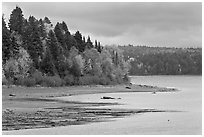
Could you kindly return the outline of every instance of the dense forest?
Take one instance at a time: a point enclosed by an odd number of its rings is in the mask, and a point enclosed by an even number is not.
[[[171,48],[161,47],[157,47],[137,46],[129,45],[127,46],[119,46],[119,48],[124,51],[123,52],[124,58],[130,62],[131,68],[129,72],[130,75],[201,75],[202,73],[202,49],[200,48]]]
[[[102,46],[96,39],[93,43],[88,35],[87,40],[78,30],[73,34],[71,34],[66,23],[64,21],[61,23],[57,22],[55,26],[51,23],[48,17],[41,19],[37,19],[33,16],[31,16],[26,20],[20,7],[16,6],[16,8],[11,12],[8,24],[6,23],[3,14],[2,18],[2,69],[3,84],[10,84],[30,86],[40,85],[43,86],[52,86],[75,85],[84,85],[99,84],[103,85],[116,84],[128,82],[128,76],[129,64],[123,58],[122,52],[118,47],[110,46]]]
[[[131,45],[123,46],[103,46],[100,42],[96,40],[93,43],[90,36],[85,37],[78,31],[72,34],[69,30],[67,25],[64,21],[60,23],[58,21],[55,26],[53,25],[48,17],[44,17],[44,19],[37,19],[33,16],[29,16],[28,20],[24,17],[23,13],[20,7],[16,6],[16,8],[11,12],[8,24],[6,23],[3,14],[2,17],[2,71],[3,84],[10,84],[30,86],[40,85],[43,86],[54,86],[87,85],[98,84],[105,85],[125,83],[128,82],[128,74],[131,75],[202,75],[202,48],[172,48],[158,47],[136,46]]]

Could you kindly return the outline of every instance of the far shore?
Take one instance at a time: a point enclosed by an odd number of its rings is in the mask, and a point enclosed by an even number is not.
[[[2,122],[2,127],[3,131],[18,130],[22,129],[41,128],[47,128],[59,126],[64,126],[80,124],[84,124],[88,122],[96,122],[105,121],[114,118],[127,116],[135,113],[156,112],[160,112],[165,110],[156,110],[152,109],[138,110],[106,109],[100,109],[96,106],[113,105],[117,105],[117,103],[80,102],[74,101],[64,101],[59,99],[58,97],[68,96],[72,96],[84,94],[114,93],[121,92],[149,92],[155,94],[158,92],[174,92],[179,90],[172,88],[167,88],[157,87],[145,85],[124,85],[106,86],[102,86],[98,85],[96,86],[83,86],[61,87],[50,88],[48,87],[28,87],[12,86],[9,88],[6,86],[2,86],[2,115],[3,113]],[[115,99],[110,97],[105,97],[101,99]],[[90,109],[89,106],[94,106],[97,108]]]

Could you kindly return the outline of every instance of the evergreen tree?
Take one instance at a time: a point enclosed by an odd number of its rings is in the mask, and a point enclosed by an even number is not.
[[[84,47],[81,33],[78,31],[77,31],[74,36],[75,39],[77,43],[77,47],[76,48],[81,52],[83,52],[85,49],[85,47]]]
[[[60,43],[64,50],[67,50],[67,46],[66,45],[64,36],[62,32],[61,25],[58,21],[54,29],[55,34],[58,41]]]
[[[59,48],[60,48],[56,37],[53,31],[51,29],[50,32],[48,34],[48,39],[46,41],[48,47],[49,47],[51,55],[52,55],[52,58],[55,65],[56,67],[58,60],[59,52]]]
[[[19,33],[20,34],[22,34],[22,31],[24,19],[21,8],[17,6],[16,5],[16,9],[13,10],[10,16],[9,23],[9,27],[11,31],[15,31]]]
[[[91,41],[90,36],[88,36],[86,44],[86,48],[91,49],[89,48],[93,48],[93,45]]]
[[[86,40],[84,35],[83,38],[83,43],[86,43]]]
[[[19,34],[13,33],[11,35],[11,45],[10,52],[12,57],[16,58],[18,53],[19,53],[19,49],[20,45],[19,47],[16,36],[17,35]]]
[[[40,67],[41,65],[41,71],[46,74],[51,76],[55,75],[55,68],[52,57],[49,47],[50,46],[46,46],[46,50],[45,54],[43,58]]]
[[[36,21],[35,17],[31,16],[29,17],[28,26],[25,33],[24,37],[24,41],[26,46],[25,48],[28,52],[30,54],[32,61],[33,59],[34,66],[37,70],[39,67],[39,63],[42,58],[43,49],[42,42],[40,36],[40,34],[37,19]]]
[[[3,64],[5,64],[7,60],[11,57],[11,52],[12,44],[10,36],[10,33],[6,26],[6,24],[2,15],[2,56]]]
[[[50,24],[51,24],[51,22],[48,17],[45,17],[44,20],[45,23]]]
[[[64,33],[64,38],[66,45],[67,52],[66,53],[70,50],[73,45],[72,44],[72,38],[70,37],[72,37],[65,22],[64,21],[61,23],[61,27]]]
[[[95,48],[98,49],[98,44],[96,39],[95,42]]]
[[[100,44],[100,42],[98,42],[98,47],[97,48],[98,52],[100,52],[101,54],[102,48]]]
[[[42,19],[41,19],[37,22],[39,22],[39,33],[42,41],[43,40],[46,38],[46,32],[44,24]]]
[[[65,22],[63,20],[62,25],[62,30],[64,30],[66,35],[70,35],[70,33],[67,26]]]

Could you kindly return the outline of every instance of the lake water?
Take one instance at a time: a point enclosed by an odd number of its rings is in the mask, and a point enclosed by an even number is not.
[[[58,127],[50,129],[35,129],[27,130],[15,131],[15,134],[81,134],[85,135],[90,134],[102,134],[117,135],[130,134],[145,135],[143,134],[154,135],[156,134],[161,135],[171,135],[175,134],[179,135],[188,134],[202,134],[202,76],[135,76],[131,78],[131,82],[137,84],[142,84],[158,86],[163,87],[174,87],[180,90],[179,92],[169,93],[159,93],[155,94],[147,93],[115,93],[99,94],[83,95],[67,97],[60,98],[66,100],[82,101],[95,102],[116,102],[124,105],[107,106],[103,106],[110,108],[118,108],[141,109],[146,108],[148,109],[171,110],[180,111],[178,112],[164,112],[137,114],[122,118],[115,119],[109,122],[104,122],[94,123],[83,125],[76,125],[64,127]],[[120,97],[120,100],[103,100],[99,99],[103,96],[109,96],[117,98]]]

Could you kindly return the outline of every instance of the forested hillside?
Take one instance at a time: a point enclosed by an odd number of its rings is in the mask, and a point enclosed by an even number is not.
[[[3,79],[3,83],[7,83],[19,85],[34,86],[34,85],[49,86],[78,85],[102,84],[102,85],[122,83],[129,81],[127,75],[129,67],[128,63],[123,59],[123,55],[119,48],[115,47],[104,47],[96,39],[93,43],[89,35],[87,38],[77,31],[73,34],[69,31],[67,24],[64,22],[58,23],[54,26],[51,22],[48,17],[41,19],[37,19],[32,15],[28,19],[24,18],[23,12],[20,7],[17,6],[11,13],[8,25],[5,21],[4,16],[2,16],[2,41]]]
[[[130,75],[201,75],[202,73],[202,49],[200,48],[175,48],[157,47],[135,46],[130,45],[126,46],[119,46],[119,48],[123,50],[123,53],[125,60],[129,60],[131,67],[130,71],[129,72]]]

